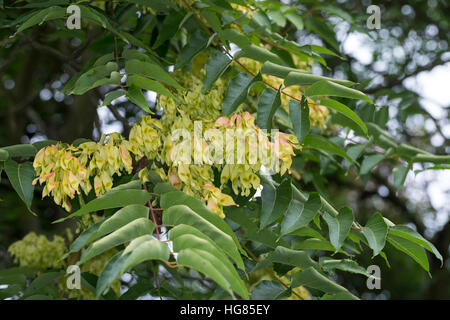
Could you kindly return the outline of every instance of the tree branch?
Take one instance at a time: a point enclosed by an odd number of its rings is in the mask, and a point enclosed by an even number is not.
[[[377,87],[365,89],[364,92],[367,94],[373,94],[381,90],[388,89],[401,84],[406,79],[416,75],[424,71],[429,71],[433,69],[433,68],[437,66],[442,65],[450,61],[450,60],[443,60],[442,57],[442,53],[441,56],[430,63],[424,66],[419,67],[414,70],[413,72],[407,74],[402,77],[396,78],[398,77],[388,77],[385,85],[382,85]]]

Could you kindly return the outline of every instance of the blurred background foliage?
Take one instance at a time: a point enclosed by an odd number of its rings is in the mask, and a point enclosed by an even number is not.
[[[450,146],[449,101],[440,101],[440,97],[432,97],[419,87],[418,80],[428,72],[446,66],[446,77],[434,78],[435,72],[428,78],[444,88],[450,83],[450,4],[447,0],[371,1],[344,0],[332,1],[285,1],[305,11],[304,20],[319,18],[327,22],[319,30],[315,30],[321,37],[310,34],[311,24],[306,23],[304,30],[290,35],[301,44],[320,44],[335,50],[336,44],[346,60],[331,56],[325,56],[329,69],[318,65],[313,68],[313,73],[359,82],[381,108],[362,106],[357,112],[363,120],[374,119],[399,142],[408,143],[435,154],[449,154]],[[94,56],[112,51],[110,35],[105,32],[83,26],[83,31],[59,29],[55,22],[49,21],[26,35],[19,35],[17,41],[8,37],[15,31],[6,27],[0,30],[0,146],[51,139],[69,142],[81,137],[97,140],[102,133],[117,131],[127,134],[131,125],[142,115],[141,109],[127,102],[108,107],[96,108],[104,93],[96,89],[80,96],[67,96],[59,92],[66,82]],[[407,256],[400,253],[389,254],[391,268],[378,256],[374,262],[382,267],[382,290],[368,290],[364,278],[339,273],[335,276],[346,287],[365,299],[450,299],[450,198],[447,172],[435,171],[420,173],[421,164],[414,164],[417,175],[410,171],[404,188],[397,193],[389,176],[392,169],[389,163],[381,163],[373,173],[370,182],[349,171],[345,176],[341,171],[326,170],[322,172],[317,168],[309,168],[300,183],[304,190],[318,189],[338,206],[349,203],[354,210],[357,220],[363,223],[368,220],[368,214],[377,211],[397,224],[407,224],[432,241],[444,257],[444,265],[441,269],[437,259],[430,259],[430,271],[432,278]],[[51,221],[63,215],[62,210],[49,200],[35,201],[33,206],[40,215],[39,220],[29,213],[2,172],[0,188],[0,269],[10,265],[12,261],[6,250],[11,243],[18,240],[31,231],[41,234],[64,234],[67,224],[52,225]],[[366,26],[367,7],[372,4],[381,6],[381,30],[368,30]],[[372,263],[368,252],[359,264],[368,265]],[[298,161],[292,166],[302,168],[304,164]],[[36,198],[40,198],[40,189],[36,187]],[[155,25],[162,19],[155,15]],[[340,119],[330,119],[331,123],[338,123]],[[0,20],[4,17],[0,8]],[[163,46],[157,50],[168,50]]]

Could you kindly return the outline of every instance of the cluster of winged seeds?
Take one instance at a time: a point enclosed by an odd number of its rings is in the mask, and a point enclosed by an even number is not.
[[[269,168],[283,175],[290,167],[295,148],[299,148],[298,142],[294,135],[277,133],[272,136],[256,127],[254,116],[247,112],[238,111],[229,117],[221,117],[222,103],[227,79],[219,79],[208,93],[203,93],[204,62],[197,59],[191,72],[174,72],[176,79],[187,90],[179,93],[179,101],[161,95],[158,100],[159,107],[163,109],[162,117],[158,119],[149,115],[134,124],[127,139],[117,132],[102,136],[99,142],[86,142],[77,146],[61,144],[47,146],[39,151],[33,164],[37,177],[34,182],[44,185],[43,197],[51,195],[56,203],[71,212],[71,200],[83,193],[87,195],[93,190],[98,197],[113,187],[115,177],[132,173],[136,170],[140,170],[138,176],[144,184],[149,181],[149,170],[155,170],[163,180],[169,182],[177,188],[206,202],[209,207],[220,216],[224,217],[223,206],[235,204],[231,196],[221,192],[226,184],[231,182],[232,192],[237,195],[247,196],[260,185],[258,174],[261,170]],[[214,129],[226,135],[226,130],[253,130],[258,136],[257,142],[260,149],[270,156],[258,157],[256,161],[251,161],[251,150],[255,149],[255,140],[245,137],[243,151],[244,161],[221,161],[217,162],[211,161],[210,147],[211,139],[202,133]],[[236,140],[231,151],[228,143],[223,144],[221,153],[225,154],[230,152],[239,153],[238,144]],[[174,139],[173,134],[177,130],[184,130],[192,139]],[[195,126],[200,123],[200,140],[195,140],[194,136]],[[215,183],[215,170],[220,173],[220,184]],[[146,161],[144,166],[137,165],[143,157]],[[200,163],[195,159],[200,157]]]

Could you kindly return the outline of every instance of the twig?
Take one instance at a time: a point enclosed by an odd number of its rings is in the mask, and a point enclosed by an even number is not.
[[[148,205],[150,212],[152,220],[155,225],[156,235],[157,233],[157,239],[160,240],[159,226],[156,220],[156,219],[151,202],[151,200],[148,200]]]
[[[151,203],[151,200],[148,200],[147,205],[149,208],[150,215],[153,222],[154,223],[157,236],[157,238],[160,242],[160,238],[159,225],[157,222],[156,217],[154,213],[153,207]],[[147,190],[147,188],[144,184],[144,189]]]
[[[72,58],[65,55],[53,48],[39,43],[31,39],[29,39],[32,47],[38,50],[43,51],[52,55],[56,57],[60,60],[66,63],[77,72],[81,70],[80,66],[72,60]]]

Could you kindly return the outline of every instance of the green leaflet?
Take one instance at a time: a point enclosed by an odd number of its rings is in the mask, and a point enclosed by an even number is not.
[[[383,131],[375,124],[369,123],[369,126],[373,127],[374,131],[381,131],[383,135],[388,139],[389,147],[397,148],[396,149],[395,153],[399,154],[403,158],[409,162],[428,162],[438,164],[450,164],[450,156],[446,155],[434,155],[430,153],[415,147],[405,144],[400,144],[398,147],[392,139],[387,137],[387,133]]]
[[[290,233],[290,234],[295,235],[302,237],[316,238],[320,239],[325,240],[325,239],[322,234],[310,227],[303,227],[301,228]]]
[[[151,56],[144,52],[135,49],[131,49],[125,48],[124,49],[122,53],[122,57],[126,60],[125,66],[127,66],[127,62],[129,62],[132,60],[136,60],[150,63],[151,65],[155,64],[162,69],[163,72],[167,72],[164,68],[163,69],[157,60],[156,60]],[[129,68],[138,70],[135,66],[129,65]],[[147,68],[150,66],[146,65],[144,66]],[[133,61],[132,63],[134,64],[137,62]],[[158,71],[160,71],[159,68]]]
[[[31,282],[31,283],[25,290],[23,294],[22,298],[25,298],[30,297],[40,292],[39,291],[39,290],[49,285],[53,285],[55,281],[64,274],[64,271],[58,271],[60,272],[54,271],[56,272],[47,272],[40,275],[35,279]]]
[[[335,283],[320,273],[312,267],[299,272],[293,275],[292,281],[291,283],[291,287],[296,287],[301,285],[319,290],[329,294],[336,294],[344,292],[348,293],[348,290],[341,286]],[[356,297],[352,295],[353,299],[357,299]]]
[[[35,174],[34,169],[31,163],[27,162],[19,164],[12,160],[8,160],[4,162],[5,171],[9,180],[14,189],[25,204],[28,210],[34,215],[36,215],[31,209],[32,199],[33,201],[34,186],[32,183]]]
[[[389,119],[389,108],[387,107],[383,107],[376,111],[374,117],[374,122],[381,127],[386,127],[386,124]]]
[[[366,225],[361,230],[368,242],[369,246],[373,251],[373,257],[379,254],[384,247],[385,246],[386,238],[388,230],[388,226],[383,218],[380,213],[376,213],[371,216]]]
[[[327,107],[332,109],[342,114],[350,119],[356,123],[363,131],[367,136],[368,130],[366,126],[362,120],[358,117],[358,115],[349,108],[343,104],[337,101],[330,99],[325,99],[320,101],[320,104]]]
[[[304,138],[307,136],[310,130],[309,107],[306,98],[302,96],[301,104],[294,100],[289,100],[289,114],[293,127],[294,131],[299,143],[303,143]]]
[[[149,212],[149,208],[145,206],[138,204],[133,204],[125,207],[119,210],[107,219],[91,226],[78,237],[75,240],[72,244],[69,253],[79,251],[85,246],[98,239],[116,230],[137,219],[142,218],[148,218]]]
[[[158,194],[161,195],[162,195],[165,193],[167,193],[173,191],[178,191],[178,192],[180,191],[169,183],[165,182],[159,182],[161,183],[157,183],[153,191]],[[162,207],[164,207],[168,208],[168,206],[161,204]],[[163,201],[163,197],[162,197],[161,202]]]
[[[126,93],[126,91],[119,89],[120,90],[115,90],[110,92],[106,94],[104,99],[102,103],[99,107],[106,106],[110,105],[112,101],[113,101],[118,98],[125,95]]]
[[[285,26],[287,21],[286,18],[283,13],[278,10],[269,10],[268,13],[269,17],[280,27],[284,27]]]
[[[265,13],[261,11],[258,11],[253,14],[252,15],[251,21],[250,24],[251,26],[257,28],[258,31],[263,29],[266,28],[270,28],[272,23],[271,22]]]
[[[387,237],[387,241],[391,244],[397,249],[403,252],[409,256],[419,264],[425,271],[429,272],[429,264],[427,256],[425,251],[422,247],[415,243],[404,238],[398,237],[391,234]]]
[[[278,282],[273,280],[274,281],[266,280],[262,280],[255,285],[252,290],[251,295],[251,300],[276,300],[284,298],[291,294],[287,294],[286,288]]]
[[[432,155],[432,154],[418,148],[405,144],[401,144],[400,143],[396,150],[396,153],[409,159],[410,159],[419,154],[421,154]],[[378,129],[382,130],[378,126],[374,125],[374,129]],[[387,132],[383,131],[382,132],[382,133],[387,134]]]
[[[219,36],[221,39],[229,41],[236,44],[237,45],[242,48],[251,44],[250,40],[244,35],[240,33],[234,29],[226,29],[219,32]]]
[[[260,71],[262,74],[266,74],[273,75],[280,78],[285,78],[287,77],[289,73],[294,72],[304,72],[304,71],[297,69],[285,66],[270,62],[271,61],[266,61],[262,66]]]
[[[373,104],[372,100],[360,91],[350,88],[344,86],[340,84],[326,80],[320,80],[311,85],[305,92],[304,94],[309,97],[316,96],[334,96],[346,98],[357,99],[363,100]]]
[[[124,293],[120,296],[119,300],[136,300],[140,297],[144,296],[145,294],[154,292],[154,284],[150,282],[144,281],[140,281],[131,287]]]
[[[281,105],[281,100],[280,93],[281,87],[277,92],[270,88],[266,88],[259,97],[258,104],[258,108],[256,121],[256,125],[262,129],[266,129],[268,133],[272,128],[272,120],[274,115],[276,111]]]
[[[248,293],[244,283],[240,278],[239,275],[234,267],[223,252],[212,240],[197,229],[186,225],[179,225],[174,228],[180,228],[174,232],[171,229],[170,238],[173,242],[173,247],[176,252],[180,252],[185,249],[196,249],[205,251],[215,257],[219,263],[215,265],[228,283],[230,288],[244,298],[248,298]]]
[[[145,235],[135,239],[131,243],[125,250],[118,253],[110,260],[103,270],[97,282],[96,295],[99,297],[104,294],[112,283],[125,272],[142,262],[150,260],[155,260],[168,261],[170,255],[170,251],[167,243],[162,242]]]
[[[304,193],[297,189],[298,188],[294,185],[292,185],[293,193],[294,198],[302,202],[303,202],[307,201],[308,197]],[[263,174],[260,175],[261,180],[264,184],[268,184],[268,185],[273,187],[274,188],[278,187],[279,185],[277,182],[273,181],[267,176]],[[337,210],[336,213],[337,215]]]
[[[292,12],[293,13],[288,12],[290,13],[286,13],[285,16],[299,31],[303,29],[304,25],[303,20],[300,15],[297,14]]]
[[[149,218],[149,208],[143,205],[137,204],[133,204],[125,207],[119,210],[114,214],[103,222],[100,226],[95,235],[95,238],[98,238],[110,233],[131,222],[137,219],[142,218]],[[94,238],[90,240],[95,240]]]
[[[372,155],[365,157],[361,165],[360,172],[361,175],[364,175],[368,173],[380,162],[386,157],[384,154],[375,154],[377,155]]]
[[[303,207],[299,202],[295,200],[292,201],[287,211],[286,216],[283,220],[281,227],[281,235],[285,235],[293,232],[299,229],[308,225],[317,213],[322,207],[322,202],[320,197],[318,193],[314,192],[309,195],[309,196]]]
[[[34,146],[36,151],[48,146],[52,145],[56,145],[58,142],[58,141],[51,139],[47,139],[49,140],[43,140],[34,142],[32,145],[33,146]],[[28,145],[23,145],[26,146]]]
[[[69,251],[60,259],[64,259],[66,258],[73,252],[77,252],[81,250],[85,245],[91,242],[90,240],[95,234],[103,221],[102,221],[92,225],[88,228],[81,234],[77,237],[71,245]]]
[[[116,28],[115,29],[109,20],[110,19],[99,10],[97,10],[90,6],[82,5],[78,5],[80,8],[80,13],[82,18],[90,20],[100,25],[104,28],[122,37]],[[125,40],[127,39],[122,39]]]
[[[217,79],[220,78],[230,65],[232,61],[227,55],[221,52],[217,52],[216,54],[211,56],[208,60],[205,66],[206,72],[203,85],[202,92],[204,94],[210,90]]]
[[[329,241],[321,239],[311,238],[296,243],[293,247],[294,249],[298,249],[302,250],[306,249],[317,250],[329,251],[333,252],[336,250],[333,246]],[[343,253],[342,249],[339,252]]]
[[[163,224],[175,226],[179,224],[186,224],[196,228],[215,241],[216,244],[223,249],[232,260],[237,264],[239,268],[244,269],[243,262],[233,238],[221,230],[212,223],[204,218],[187,206],[183,205],[174,205],[169,208],[164,210],[163,217]]]
[[[120,190],[128,190],[132,189],[141,190],[142,188],[142,184],[140,180],[132,180],[128,182],[118,185],[107,192],[112,192]]]
[[[172,206],[181,204],[185,205],[189,207],[199,215],[214,225],[232,238],[236,246],[243,255],[247,255],[244,249],[242,249],[236,236],[226,222],[215,213],[210,210],[202,201],[192,197],[183,192],[179,191],[169,184],[165,183],[158,183],[155,187],[154,191],[161,194],[160,204],[162,208],[167,209]]]
[[[308,134],[304,139],[304,146],[307,147],[320,150],[326,151],[340,156],[352,162],[352,160],[344,150],[340,147],[322,136],[318,135]]]
[[[82,207],[77,211],[66,217],[55,221],[52,223],[58,223],[70,218],[77,217],[90,212],[107,209],[122,207],[133,204],[143,204],[150,200],[152,196],[151,194],[144,190],[128,189],[122,190],[118,190],[110,191],[99,197],[91,201]]]
[[[180,25],[184,18],[184,14],[181,12],[175,11],[166,17],[163,22],[161,32],[158,33],[158,36],[155,42],[152,47],[154,49],[158,48],[160,46],[165,42],[173,37],[178,31],[180,27]]]
[[[413,158],[412,161],[413,162],[430,162],[436,164],[450,164],[450,156],[446,155],[431,155],[423,154],[419,154]]]
[[[24,31],[27,29],[36,25],[41,25],[46,21],[58,19],[63,18],[66,14],[66,9],[62,7],[56,6],[51,6],[51,7],[39,10],[32,14],[26,19],[24,23],[20,25],[20,26],[14,34],[14,36],[19,33]]]
[[[222,30],[222,24],[217,14],[211,10],[206,10],[208,9],[201,11],[201,15],[205,18],[208,23],[213,29],[216,33]]]
[[[141,88],[135,85],[130,85],[127,92],[126,96],[130,101],[138,106],[143,110],[148,113],[152,113],[148,106],[147,101],[143,93],[142,92]]]
[[[355,296],[349,292],[338,292],[340,293],[332,294],[326,294],[321,297],[320,300],[355,300]]]
[[[283,64],[282,60],[279,56],[272,52],[264,48],[252,44],[244,46],[244,47],[239,51],[234,55],[234,59],[238,59],[242,57],[245,57],[262,62],[263,63],[267,61],[269,61],[276,64]]]
[[[126,62],[125,67],[125,71],[129,74],[135,74],[143,76],[148,77],[157,81],[162,82],[177,89],[184,90],[184,88],[170,75],[168,71],[163,68],[155,63],[148,61],[143,61],[136,59],[131,59]]]
[[[169,260],[170,252],[169,248],[167,243],[159,241],[155,239],[149,239],[145,241],[140,242],[136,247],[131,250],[127,251],[134,241],[138,241],[140,238],[137,238],[125,249],[124,253],[129,255],[124,264],[122,268],[121,273],[125,272],[134,266],[142,262],[149,260],[156,259],[160,260],[165,261]],[[150,238],[150,236],[144,236],[142,237]]]
[[[330,241],[335,249],[336,252],[341,248],[350,230],[354,220],[354,216],[352,210],[347,207],[343,207],[339,212],[339,214],[335,217],[329,214],[328,212],[323,215],[324,220],[328,223]]]
[[[201,30],[197,30],[188,40],[187,43],[178,56],[178,60],[175,66],[175,69],[179,69],[183,67],[192,61],[196,55],[206,47],[209,39],[207,35]]]
[[[178,239],[176,243],[178,248],[184,248],[185,243],[180,243],[179,238],[187,234],[194,235],[195,237],[209,242],[208,246],[212,246],[214,251],[216,250],[220,253],[217,255],[227,257],[222,252],[219,246],[209,237],[198,229],[189,225],[184,224],[180,224],[172,228],[169,232],[169,237],[175,244],[175,240]],[[179,249],[174,249],[177,250]]]
[[[112,257],[104,267],[101,273],[97,283],[96,292],[96,296],[99,297],[104,293],[106,293],[109,287],[114,280],[120,276],[121,270],[125,260],[130,254],[124,256],[123,251],[119,251],[113,258]]]
[[[252,86],[257,82],[261,80],[260,74],[254,78],[246,73],[242,72],[237,75],[237,76],[230,80],[225,94],[222,103],[223,108],[222,111],[222,115],[227,116],[234,112],[246,99],[249,91]]]
[[[221,268],[217,266],[221,266],[220,260],[218,260],[215,256],[208,252],[200,249],[189,248],[183,250],[178,254],[177,259],[177,264],[185,266],[191,268],[200,272],[204,274],[212,279],[229,293],[233,296],[233,293],[229,284],[225,277],[221,272]]]
[[[259,230],[258,226],[254,222],[250,220],[248,216],[243,212],[242,208],[232,207],[226,207],[225,212],[228,219],[239,224],[244,228],[245,232],[244,237],[249,240],[261,243],[268,247],[273,248],[277,247],[279,245],[288,246],[288,244],[275,233],[267,228],[263,230]]]
[[[117,73],[118,65],[114,62],[111,61],[107,63],[102,65],[94,66],[83,73],[79,77],[76,81],[70,93],[77,95],[81,95],[94,88],[104,85],[120,84],[120,74]]]
[[[368,146],[367,142],[366,144],[358,145],[360,144],[354,144],[350,145],[346,151],[349,156],[353,161],[354,162],[358,159],[363,152]]]
[[[113,62],[116,63],[113,61],[115,58],[114,53],[112,52],[110,53],[106,53],[108,54],[103,55],[96,59],[92,66],[92,67],[96,67],[105,65],[109,62]]]
[[[320,53],[334,56],[339,58],[343,60],[347,60],[336,53],[331,50],[327,49],[326,47],[315,45],[306,45],[308,46],[314,51]],[[305,47],[307,46],[302,46]]]
[[[127,32],[120,31],[117,33],[124,41],[125,42],[131,44],[139,48],[145,49],[150,56],[149,56],[151,60],[159,65],[160,65],[160,59],[166,62],[167,64],[167,60],[164,60],[160,57],[154,52],[151,49],[146,43],[138,38]]]
[[[306,269],[310,267],[318,267],[318,263],[312,259],[305,251],[300,251],[278,246],[274,251],[269,254],[267,258],[262,261],[258,263],[252,271],[262,268],[266,267],[274,263],[280,263],[295,267],[299,267],[301,269]]]
[[[24,274],[22,274],[11,268],[11,269],[2,270],[2,272],[0,275],[0,283],[3,285],[20,285],[21,287],[26,285],[27,283],[27,276]]]
[[[147,218],[139,218],[118,229],[89,246],[86,251],[84,251],[78,264],[81,264],[102,253],[108,250],[126,242],[145,235],[152,235],[155,228],[154,223]]]
[[[27,159],[35,156],[38,150],[37,149],[34,145],[28,144],[17,144],[19,145],[15,145],[3,147],[0,150],[5,151],[6,151],[9,156],[9,158],[12,158]],[[2,160],[0,160],[1,161],[8,160],[6,159]]]
[[[288,208],[293,197],[292,185],[290,179],[285,179],[278,187],[275,192],[275,200],[272,206],[273,206],[271,210],[263,209],[260,220],[260,228],[263,229],[275,221],[279,218],[284,215]]]
[[[280,234],[285,235],[295,231],[297,222],[300,218],[303,212],[303,206],[300,202],[296,200],[292,200],[288,208],[284,219],[283,220],[281,224],[281,230]]]
[[[156,81],[137,75],[132,75],[127,78],[127,84],[130,86],[135,86],[141,89],[150,90],[148,91],[153,91],[159,94],[164,95],[171,98],[175,100],[178,100],[167,88],[160,83]]]
[[[22,289],[22,286],[17,284],[11,284],[13,285],[8,285],[7,288],[1,289],[0,290],[0,298],[1,300],[5,300],[6,298],[10,298],[16,295],[19,296]],[[0,0],[0,9],[2,6],[2,4]]]
[[[324,4],[326,5],[321,5],[317,6],[318,9],[326,12],[333,15],[340,17],[345,20],[349,22],[353,22],[354,21],[353,17],[349,13],[342,9],[337,6],[332,5],[328,4]]]
[[[429,251],[433,253],[437,259],[441,260],[441,265],[443,264],[443,260],[442,256],[433,244],[420,235],[421,234],[406,226],[398,225],[396,226],[391,226],[389,229],[389,235],[392,235],[406,239],[419,245]]]
[[[5,161],[9,158],[9,154],[7,150],[1,149],[0,150],[0,161]]]
[[[366,122],[367,127],[369,132],[369,135],[373,136],[374,140],[377,144],[383,148],[387,149],[390,148],[397,148],[397,144],[395,142],[389,135],[386,131],[382,129],[377,125],[373,123],[369,122]]]
[[[404,166],[400,164],[393,169],[393,173],[394,187],[397,191],[398,190],[403,187],[405,180],[409,171],[409,167]]]
[[[262,217],[269,217],[274,207],[276,196],[276,190],[274,186],[270,184],[266,183],[263,186],[261,193],[261,199],[262,203],[261,208],[261,219],[262,221]]]
[[[329,44],[337,51],[339,51],[339,44],[337,40],[336,41],[335,33],[330,26],[323,21],[317,18],[311,17],[313,16],[308,16],[305,20],[305,25],[307,29],[311,30],[319,35]]]
[[[10,267],[12,268],[4,269],[0,270],[0,282],[3,284],[12,284],[14,283],[19,284],[23,284],[23,286],[26,282],[26,278],[28,277],[32,277],[39,271],[37,268],[27,267]],[[15,278],[8,282],[5,281],[8,279],[12,279],[10,278]],[[17,282],[13,280],[18,280]]]
[[[327,273],[333,274],[336,269],[342,270],[343,271],[348,272],[365,275],[366,277],[370,277],[371,275],[366,269],[358,265],[356,261],[349,259],[340,259],[338,260],[326,257],[320,257],[319,262],[324,271],[329,272]]]
[[[307,85],[311,85],[319,81],[327,81],[341,85],[346,87],[350,86],[354,84],[354,82],[347,80],[340,80],[322,76],[316,75],[311,74],[304,72],[293,71],[288,74],[284,81],[285,87],[296,85],[303,86]]]

